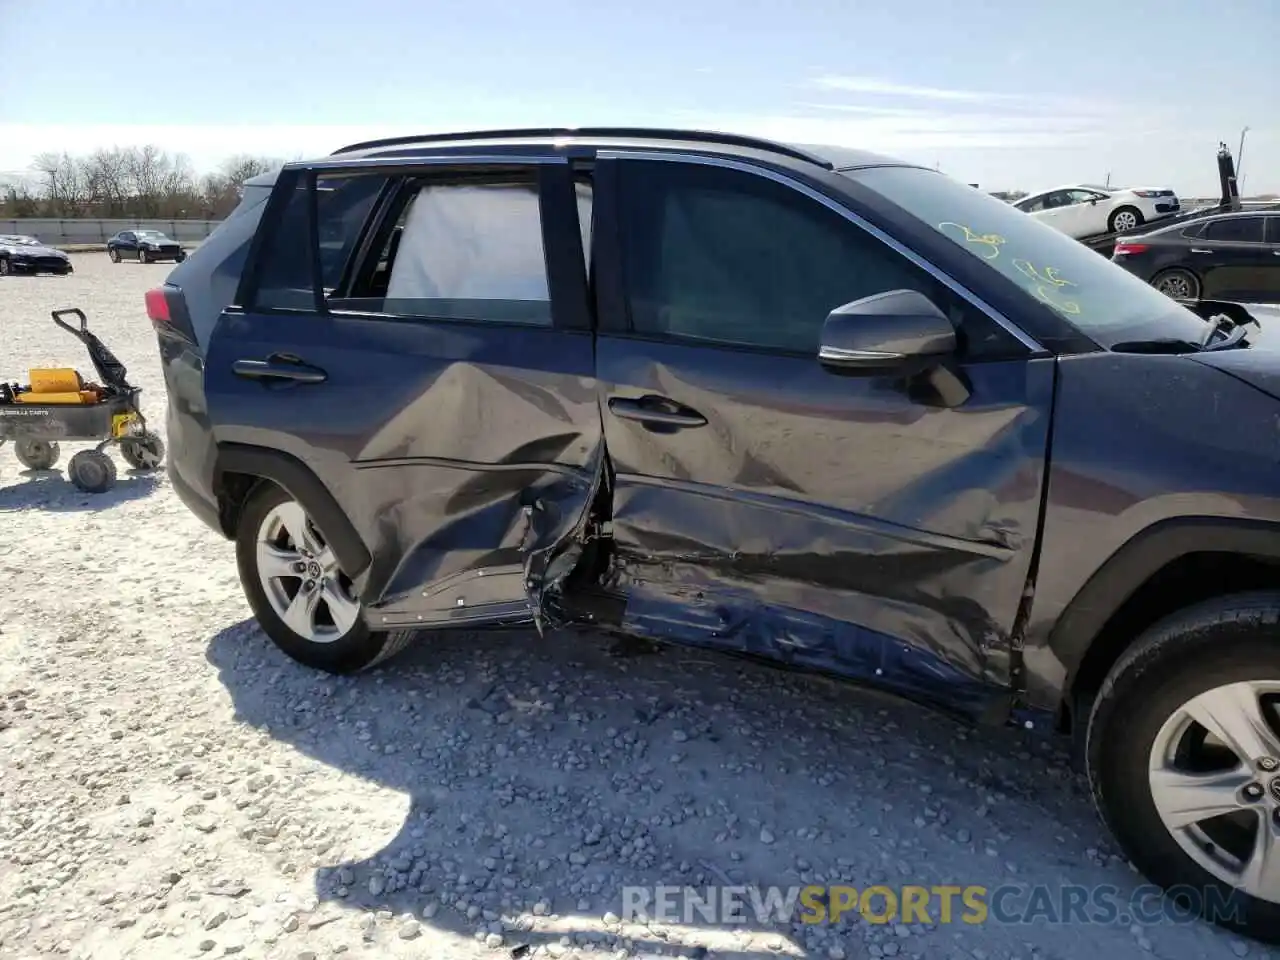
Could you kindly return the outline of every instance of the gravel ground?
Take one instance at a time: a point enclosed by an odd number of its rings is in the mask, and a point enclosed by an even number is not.
[[[117,490],[97,498],[78,494],[60,474],[27,474],[1,449],[0,660],[0,957],[334,957],[601,956],[1031,958],[1214,958],[1270,955],[1206,925],[938,923],[874,924],[848,914],[838,926],[749,923],[617,923],[624,884],[984,884],[1114,884],[1126,895],[1140,882],[1109,841],[1059,747],[1016,730],[979,731],[843,684],[694,651],[617,644],[586,634],[457,634],[419,645],[383,670],[339,680],[298,668],[272,649],[250,618],[237,582],[232,548],[190,517],[163,478],[122,473]],[[170,268],[110,263],[104,254],[78,254],[74,277],[0,281],[0,372],[15,378],[30,365],[84,363],[78,345],[50,324],[50,308],[79,305],[144,388],[144,409],[162,424],[164,390],[141,295]]]

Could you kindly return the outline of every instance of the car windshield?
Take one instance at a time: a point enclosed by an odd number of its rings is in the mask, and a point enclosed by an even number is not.
[[[1019,285],[1023,290],[1057,310],[1069,322],[1100,345],[1109,348],[1128,341],[1158,339],[1200,341],[1206,324],[1194,313],[1088,247],[1006,203],[937,172],[921,168],[881,167],[846,171],[847,175],[877,192]]]
[[[0,237],[0,243],[12,245],[39,245],[39,241],[34,237],[18,235],[9,235]]]
[[[151,230],[140,230],[135,232],[139,239],[164,241],[168,240],[168,236],[159,231]]]

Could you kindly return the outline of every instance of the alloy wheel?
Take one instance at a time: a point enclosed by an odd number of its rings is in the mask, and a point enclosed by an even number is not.
[[[1133,229],[1139,224],[1136,215],[1129,211],[1121,211],[1115,215],[1113,219],[1114,229],[1117,231],[1123,231]]]
[[[1159,291],[1175,299],[1194,299],[1197,293],[1191,280],[1187,275],[1180,273],[1174,273],[1158,279],[1156,287]]]
[[[344,637],[358,621],[360,607],[351,582],[341,571],[334,553],[297,502],[287,501],[271,509],[261,523],[256,540],[256,564],[261,586],[274,612],[299,638],[316,643],[332,643]]]
[[[1279,680],[1229,683],[1201,693],[1180,707],[1162,726],[1151,748],[1148,773],[1152,800],[1163,823],[1186,854],[1213,877],[1262,900],[1280,904],[1280,732],[1280,717],[1275,709],[1280,702]]]

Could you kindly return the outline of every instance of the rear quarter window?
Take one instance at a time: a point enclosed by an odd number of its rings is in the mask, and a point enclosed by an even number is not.
[[[337,288],[359,242],[385,179],[379,176],[320,176],[315,179],[315,230],[312,226],[311,188],[308,175],[300,174],[281,183],[277,188],[288,192],[276,220],[263,226],[266,230],[252,306],[256,309],[317,311],[315,265],[319,267],[319,286],[325,293]]]

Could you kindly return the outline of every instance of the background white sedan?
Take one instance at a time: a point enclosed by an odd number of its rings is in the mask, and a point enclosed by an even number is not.
[[[1079,184],[1054,188],[1031,195],[1015,202],[1014,206],[1074,238],[1082,238],[1111,232],[1131,230],[1147,222],[1178,212],[1181,206],[1174,190],[1166,188],[1113,188]]]

